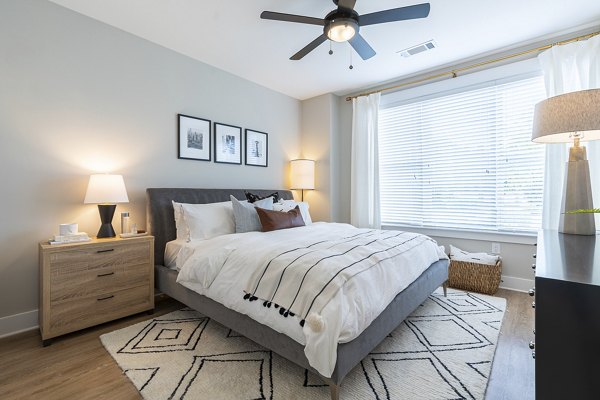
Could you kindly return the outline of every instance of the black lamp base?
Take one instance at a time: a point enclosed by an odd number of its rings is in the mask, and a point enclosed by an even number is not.
[[[111,238],[117,236],[112,226],[112,221],[116,208],[116,204],[99,204],[98,207],[99,212],[102,225],[98,231],[97,238]]]

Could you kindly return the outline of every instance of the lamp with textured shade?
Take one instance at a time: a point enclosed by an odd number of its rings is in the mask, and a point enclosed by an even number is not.
[[[532,141],[539,143],[557,143],[573,141],[574,145],[569,149],[569,159],[566,165],[566,171],[561,208],[559,231],[563,233],[586,235],[595,235],[596,231],[595,227],[594,214],[590,213],[570,214],[569,211],[593,209],[593,204],[589,166],[585,147],[580,146],[580,142],[600,139],[600,89],[591,89],[555,96],[542,101],[535,106],[532,136]]]
[[[304,190],[314,190],[315,186],[315,161],[308,159],[296,159],[290,161],[291,185],[291,190],[301,190],[302,202]]]
[[[99,213],[102,223],[97,235],[98,238],[116,237],[116,234],[112,226],[112,221],[116,207],[116,203],[124,203],[128,202],[128,198],[124,182],[122,175],[100,174],[92,174],[90,178],[84,201],[85,204],[98,204]]]

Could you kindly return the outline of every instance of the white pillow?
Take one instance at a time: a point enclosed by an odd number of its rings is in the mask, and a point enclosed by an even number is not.
[[[190,236],[189,235],[189,228],[186,223],[183,215],[182,204],[183,203],[179,203],[172,201],[174,212],[174,216],[176,228],[176,236],[177,240],[182,240],[189,241]]]
[[[309,211],[309,204],[305,202],[298,202],[291,200],[283,200],[283,199],[276,203],[273,204],[273,211],[280,211],[285,212],[289,211],[293,209],[297,206],[299,206],[300,211],[305,224],[308,225],[312,223],[312,220]]]
[[[218,236],[228,234],[235,233],[235,227],[233,211],[231,201],[226,202],[202,204],[181,204],[185,221],[189,229],[189,240],[208,239]]]
[[[500,258],[498,255],[492,255],[485,253],[469,253],[454,246],[450,245],[450,259],[458,261],[467,262],[490,265],[495,265]]]

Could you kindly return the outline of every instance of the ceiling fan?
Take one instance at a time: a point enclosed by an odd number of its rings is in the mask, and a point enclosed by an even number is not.
[[[338,42],[348,41],[364,61],[376,55],[375,51],[359,33],[361,27],[370,25],[405,20],[424,18],[428,16],[430,11],[430,4],[426,3],[376,12],[360,16],[354,9],[356,0],[332,0],[337,7],[323,18],[318,18],[289,14],[267,11],[262,11],[260,18],[265,19],[308,24],[323,26],[323,33],[314,40],[291,57],[290,60],[297,60],[301,59],[328,39]]]

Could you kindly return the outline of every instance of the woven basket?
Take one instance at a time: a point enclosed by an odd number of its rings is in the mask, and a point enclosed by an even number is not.
[[[450,262],[448,274],[449,274],[448,285],[454,288],[470,291],[493,295],[497,290],[501,281],[502,263],[500,258],[495,265],[490,265],[452,260]]]

